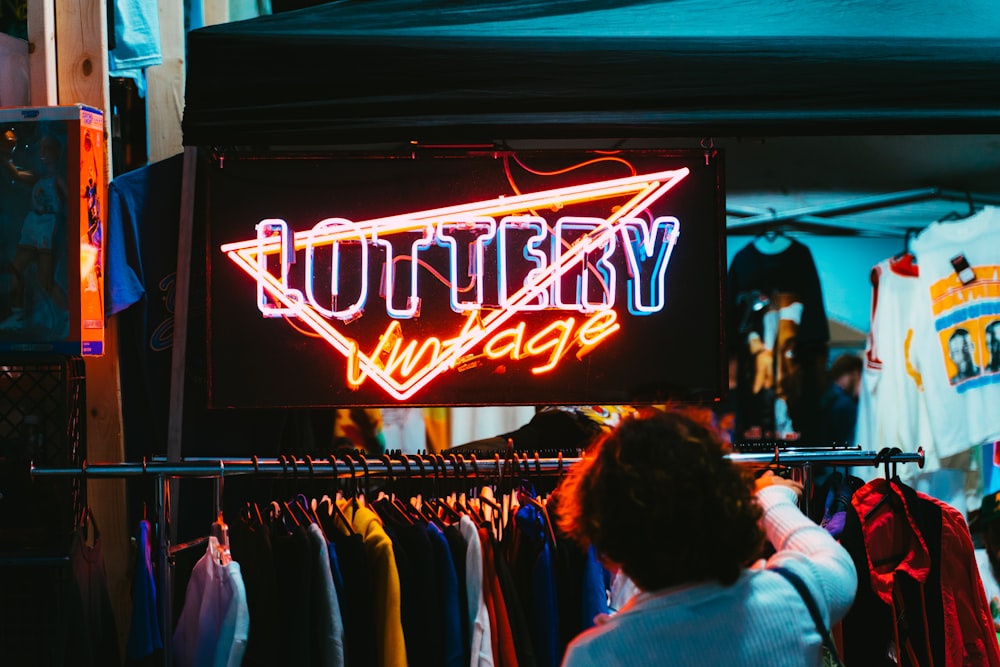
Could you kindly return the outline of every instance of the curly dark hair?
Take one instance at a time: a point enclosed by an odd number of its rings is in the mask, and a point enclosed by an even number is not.
[[[594,444],[582,459],[573,466],[556,491],[559,498],[558,526],[565,535],[585,547],[592,544],[598,554],[615,563],[643,590],[651,591],[687,583],[714,580],[728,586],[735,582],[743,568],[762,552],[765,537],[757,522],[762,512],[754,499],[751,473],[725,457],[725,445],[716,432],[676,410],[648,410],[627,418],[613,431]]]

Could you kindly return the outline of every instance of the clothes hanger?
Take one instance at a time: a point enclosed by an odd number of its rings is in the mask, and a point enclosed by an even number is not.
[[[405,500],[396,493],[395,500],[403,511],[411,517],[416,522],[423,524],[427,524],[427,519],[419,510],[415,503],[421,494],[415,492],[414,478],[409,459],[405,454],[400,453],[400,458],[403,463],[405,472],[406,494],[407,500]]]
[[[936,222],[959,221],[964,220],[973,216],[979,212],[972,197],[971,192],[965,192],[968,209],[967,211],[952,211],[940,218]]]
[[[895,455],[902,453],[901,449],[897,447],[893,447],[887,451],[883,462],[885,479],[888,481],[893,482],[897,479],[897,465],[894,459]],[[890,462],[891,464],[891,474],[890,471]]]
[[[300,525],[307,526],[313,523],[319,523],[308,497],[305,493],[300,492],[295,494],[291,505],[292,511],[297,511]],[[296,457],[294,455],[289,458],[293,471],[292,478],[298,480],[299,476]],[[314,485],[314,471],[312,459],[309,456],[305,457],[309,471],[309,477]]]
[[[211,524],[210,534],[216,541],[214,556],[217,562],[221,565],[228,565],[232,560],[229,539],[229,529],[223,518],[223,512],[220,510],[215,521]]]
[[[336,501],[328,496],[323,497],[329,502],[330,508],[328,515],[339,518],[347,530],[349,535],[354,535],[355,531],[351,522]],[[334,477],[337,481],[338,491],[339,489],[339,481],[336,456],[332,454],[329,457]]]
[[[890,482],[890,488],[886,490],[881,498],[865,513],[864,520],[868,519],[879,509],[887,503],[892,502],[894,495],[891,489],[893,482],[890,476],[890,461],[893,450],[898,454],[901,450],[894,448],[883,447],[875,456],[873,463],[876,467],[881,464],[884,465],[884,469],[885,479]],[[895,475],[895,463],[893,463],[892,472],[893,478]]]
[[[353,457],[344,451],[343,456],[350,470],[351,484],[348,486],[349,498],[351,506],[355,511],[359,506],[356,498],[357,484],[357,474]]]
[[[464,481],[460,477],[464,472],[464,461],[460,468],[459,457],[451,453],[448,458],[452,465],[453,481],[453,486],[449,494],[450,503],[455,511],[469,518],[478,526],[479,522],[472,510],[467,503],[464,487]]]
[[[453,454],[449,454],[447,459],[442,455],[438,454],[437,458],[440,465],[441,474],[440,478],[442,482],[441,487],[441,491],[437,497],[448,507],[454,512],[459,513],[457,509],[457,503],[456,484],[453,480],[449,481],[448,476],[448,463],[452,463],[452,471],[454,476],[457,465]]]
[[[284,510],[282,516],[293,523],[295,527],[301,527],[301,523],[293,511],[288,501],[282,501],[281,504]]]
[[[359,461],[363,468],[363,488],[357,494],[359,497],[358,502],[362,507],[366,507],[367,498],[371,497],[369,470],[367,459],[367,455],[363,453],[359,455]]]
[[[556,536],[547,510],[545,505],[529,494],[527,490],[520,490],[518,493],[518,498],[522,505],[530,505],[536,508],[541,514],[545,525],[547,538],[551,547],[556,547]]]
[[[495,493],[492,485],[484,484],[484,478],[481,476],[475,454],[470,454],[470,466],[472,470],[472,478],[473,484],[470,490],[470,497],[476,501],[479,514],[490,526],[494,535],[499,534],[499,528],[504,524],[503,507],[495,500]],[[486,508],[492,509],[490,513],[486,513]]]
[[[444,529],[445,525],[441,518],[435,513],[429,502],[430,496],[425,499],[423,494],[418,489],[415,493],[416,485],[411,484],[411,490],[410,507],[412,511],[419,515],[424,523],[432,523],[440,529]],[[424,485],[428,479],[424,463],[423,457],[419,455],[413,455],[414,460],[419,468],[419,478]],[[410,466],[409,456],[401,453],[400,456],[411,482],[414,480]]]
[[[384,454],[381,458],[386,467],[388,478],[386,491],[381,492],[377,498],[371,501],[369,506],[387,523],[401,523],[405,525],[414,525],[414,521],[396,502],[393,485],[395,481],[393,472],[391,459],[388,454]]]
[[[433,475],[434,483],[432,488],[434,492],[426,500],[438,514],[448,518],[451,524],[460,522],[461,516],[454,508],[441,498],[441,491],[447,496],[447,490],[443,482],[439,487],[438,480],[443,480],[446,473],[444,459],[442,455],[431,455],[429,458],[433,467]]]
[[[210,536],[215,538],[215,549],[214,556],[219,565],[228,565],[232,560],[229,538],[229,528],[223,517],[224,469],[220,460],[220,472],[216,482],[216,492],[215,503],[217,510],[217,517],[210,527]]]
[[[298,511],[303,525],[307,525],[313,523],[318,523],[317,517],[310,510],[308,500],[304,494],[297,494],[297,495],[292,505],[293,509]]]
[[[248,500],[246,510],[246,517],[248,521],[252,526],[254,521],[256,521],[256,526],[263,526],[265,522],[262,517],[259,505],[255,502],[251,503]]]
[[[481,511],[472,501],[478,498],[478,493],[474,492],[474,487],[468,486],[469,476],[465,466],[465,459],[460,453],[456,457],[456,461],[463,483],[460,497],[462,501],[461,505],[465,511],[478,527],[486,523]]]
[[[917,235],[919,230],[912,228],[907,228],[905,232],[903,249],[891,258],[898,261],[911,254],[911,242]]]
[[[770,227],[765,230],[752,241],[753,246],[760,252],[764,254],[778,254],[788,249],[792,244],[792,239],[785,234],[784,230],[780,227]],[[777,214],[773,209],[769,209],[773,214]]]

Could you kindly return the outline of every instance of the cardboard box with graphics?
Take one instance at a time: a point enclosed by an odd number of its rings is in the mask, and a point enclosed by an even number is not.
[[[0,109],[0,352],[53,352],[67,354],[102,355],[104,338],[103,284],[104,266],[103,240],[106,161],[103,112],[81,105],[53,107]]]

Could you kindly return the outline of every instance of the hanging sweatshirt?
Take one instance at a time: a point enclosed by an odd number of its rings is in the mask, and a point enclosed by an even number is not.
[[[923,447],[925,452],[924,473],[940,469],[940,462],[933,444],[933,434],[930,428],[923,381],[913,364],[914,315],[920,304],[920,283],[914,255],[885,259],[874,266],[871,273],[872,285],[870,327],[866,345],[858,410],[856,440],[863,448],[878,451],[885,447],[897,447],[906,452],[916,452],[918,447]],[[901,476],[905,479],[920,472],[920,468],[905,466]]]
[[[829,336],[829,331],[818,273],[810,250],[803,243],[793,240],[785,250],[776,254],[761,253],[753,243],[749,243],[734,255],[728,271],[729,317],[728,338],[731,358],[737,361],[735,439],[740,440],[770,438],[792,439],[817,437],[822,376],[820,372]]]

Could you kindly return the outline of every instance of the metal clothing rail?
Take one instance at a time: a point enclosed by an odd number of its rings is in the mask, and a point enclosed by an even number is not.
[[[769,210],[729,203],[726,208],[727,215],[734,216],[727,221],[726,228],[729,233],[751,234],[766,230],[780,224],[796,225],[806,229],[812,228],[875,236],[903,236],[907,228],[880,222],[867,223],[843,217],[861,213],[935,201],[968,203],[970,209],[976,205],[1000,206],[1000,197],[994,194],[966,192],[933,187],[880,194],[860,196],[837,202],[799,207],[783,211]]]
[[[380,458],[352,457],[322,459],[285,457],[262,459],[228,459],[200,458],[169,462],[158,458],[151,461],[89,464],[85,461],[78,467],[31,467],[31,476],[79,476],[87,478],[118,478],[144,476],[163,476],[171,478],[223,478],[228,476],[315,477],[351,479],[366,475],[379,478],[475,479],[502,472],[497,466],[510,464],[512,457],[477,458],[473,456],[416,454],[396,457],[384,456]],[[892,452],[845,448],[785,449],[776,446],[773,452],[736,452],[727,454],[727,458],[742,464],[795,466],[811,464],[833,465],[876,466],[883,463],[917,463],[923,468],[924,454],[922,447],[915,452]],[[540,457],[517,452],[511,455],[520,472],[548,474],[564,472],[578,457]]]
[[[377,477],[399,476],[432,478],[477,477],[494,469],[494,460],[422,455],[410,455],[406,459],[396,458],[387,463],[384,458],[337,459],[333,462],[329,459],[289,458],[285,459],[189,459],[176,462],[159,461],[85,464],[78,467],[42,468],[31,466],[32,476],[63,476],[72,475],[94,478],[114,478],[163,475],[173,478],[207,478],[249,475],[276,477],[296,476],[300,477],[351,478],[366,474]],[[533,471],[556,472],[569,465],[573,458],[557,459],[553,458],[537,459],[519,459]]]
[[[772,452],[744,452],[728,454],[728,458],[740,463],[764,465],[782,465],[793,466],[814,464],[827,465],[877,466],[886,463],[917,463],[922,468],[926,459],[922,447],[915,452],[890,451],[886,449],[876,451],[851,448],[821,449],[783,449],[777,448]]]
[[[178,478],[206,478],[218,480],[215,512],[221,509],[223,481],[225,477],[244,476],[309,479],[315,477],[343,479],[376,478],[406,478],[445,481],[488,479],[497,476],[526,475],[560,475],[580,459],[576,457],[542,457],[508,450],[503,456],[494,452],[491,458],[478,459],[474,456],[430,454],[385,456],[376,458],[331,455],[325,459],[284,457],[264,459],[192,459],[177,461],[158,459],[150,461],[89,464],[85,461],[78,467],[30,467],[31,477],[68,476],[101,479],[137,477],[154,478],[156,482],[156,507],[159,563],[160,567],[160,606],[164,664],[168,667],[172,666],[172,555],[178,550],[204,542],[199,540],[172,548],[170,542],[170,480]],[[732,453],[727,455],[731,460],[748,465],[778,465],[797,468],[807,489],[811,484],[811,465],[873,465],[888,464],[916,462],[923,468],[924,450],[908,453],[885,449],[877,452],[857,448],[835,449],[782,449],[776,446],[773,452]]]

